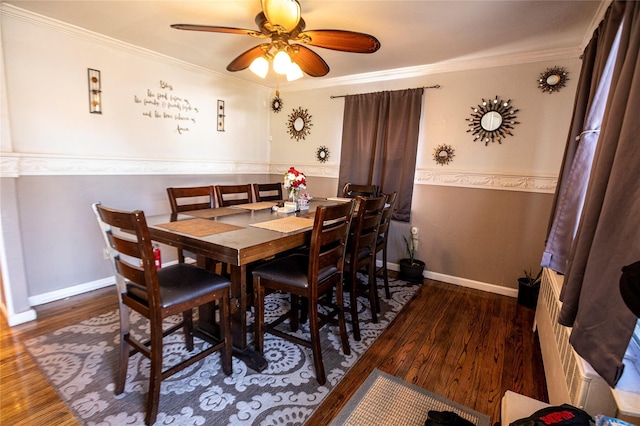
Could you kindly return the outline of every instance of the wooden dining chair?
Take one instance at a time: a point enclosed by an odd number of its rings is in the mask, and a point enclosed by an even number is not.
[[[379,304],[375,272],[375,251],[378,232],[386,197],[368,198],[357,196],[356,209],[349,238],[345,260],[345,269],[347,289],[350,293],[350,309],[352,326],[355,340],[359,341],[361,338],[360,334],[357,297],[361,295],[368,298],[373,324],[378,322],[377,315]],[[356,273],[363,269],[367,270],[368,284],[361,285]]]
[[[242,184],[240,185],[216,185],[215,190],[218,206],[221,207],[251,203],[253,202],[252,190],[250,184]]]
[[[395,209],[396,200],[397,196],[397,192],[394,192],[385,196],[385,205],[381,217],[375,249],[376,255],[381,252],[382,254],[382,263],[380,267],[376,269],[375,274],[377,278],[381,273],[384,283],[385,295],[386,299],[390,299],[390,293],[388,277],[387,258],[388,234],[392,215]]]
[[[154,262],[153,249],[144,213],[140,210],[129,212],[107,208],[95,202],[92,206],[95,213],[112,260],[115,274],[120,316],[120,338],[118,370],[114,393],[120,394],[124,391],[129,357],[138,352],[150,360],[149,384],[146,407],[145,423],[149,425],[155,422],[158,411],[161,381],[211,354],[220,350],[222,369],[227,376],[232,372],[232,351],[230,313],[230,280],[190,264],[180,263],[156,270]],[[216,304],[220,312],[220,339],[196,354],[190,354],[178,363],[163,370],[163,337],[180,329],[184,330],[186,349],[192,353],[194,348],[192,309],[207,304]],[[149,340],[144,343],[130,334],[129,325],[130,310],[134,310],[149,321]],[[182,314],[182,321],[163,331],[163,320],[177,314]]]
[[[282,201],[283,199],[282,183],[277,182],[275,183],[254,183],[253,186],[255,197],[256,202],[266,201]]]
[[[379,197],[379,185],[364,185],[360,184],[346,183],[343,189],[343,197],[348,198],[356,198],[357,196],[368,197]]]
[[[182,212],[215,208],[214,186],[199,186],[197,187],[170,187],[166,188],[172,212],[172,221],[177,220],[177,215]],[[182,249],[178,249],[178,261],[183,264],[185,260],[185,254]],[[188,256],[195,259],[195,255],[188,252]]]
[[[305,254],[298,253],[279,258],[253,269],[255,317],[255,348],[262,354],[264,346],[264,333],[269,333],[312,349],[317,382],[322,385],[326,382],[319,331],[322,326],[337,319],[344,354],[349,356],[350,352],[345,319],[343,297],[343,268],[346,242],[353,213],[355,201],[331,206],[321,206],[316,209],[309,251]],[[291,293],[291,308],[277,319],[269,323],[264,322],[265,294],[276,291]],[[303,300],[308,315],[310,335],[310,340],[306,340],[285,331],[279,326],[288,318],[291,332],[297,331],[299,323],[299,312]],[[319,297],[323,295],[331,295],[335,289],[335,303],[328,297]],[[319,311],[319,305],[324,308]]]

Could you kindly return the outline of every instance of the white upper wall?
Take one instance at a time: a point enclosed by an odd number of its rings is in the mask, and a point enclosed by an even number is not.
[[[263,163],[268,161],[268,145],[265,138],[268,133],[268,90],[163,57],[105,37],[51,21],[13,13],[2,13],[2,38],[7,92],[6,99],[12,133],[10,142],[5,140],[8,136],[3,132],[2,150],[28,154],[44,154],[48,155],[214,161],[241,160]],[[89,114],[87,68],[101,70],[103,115]],[[225,132],[219,132],[216,125],[217,103],[219,99],[225,102]],[[158,104],[144,104],[157,99]]]

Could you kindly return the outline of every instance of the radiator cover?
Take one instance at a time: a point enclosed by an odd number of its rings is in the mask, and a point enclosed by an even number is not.
[[[569,342],[570,328],[560,325],[557,321],[561,305],[559,295],[563,280],[563,276],[547,268],[544,268],[539,296],[537,304],[534,327],[537,327],[543,360],[550,404],[555,405],[567,403],[584,410],[593,416],[600,414],[615,417],[617,410],[617,406],[609,386],[593,369],[589,364],[577,354]]]

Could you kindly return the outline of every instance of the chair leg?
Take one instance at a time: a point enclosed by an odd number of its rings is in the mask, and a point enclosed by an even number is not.
[[[115,394],[118,395],[124,391],[128,366],[129,351],[130,349],[129,345],[126,340],[129,335],[129,308],[125,305],[121,303],[119,308],[120,318],[120,335],[118,373],[116,379]]]
[[[188,351],[192,351],[194,349],[193,326],[193,320],[192,309],[182,312],[183,318],[183,331],[185,338],[185,345]]]
[[[293,332],[297,331],[299,327],[300,303],[300,299],[297,295],[291,294],[289,321],[290,321],[290,330]],[[303,309],[302,314],[307,315],[305,311],[309,308]],[[304,322],[302,323],[306,322],[306,317]]]
[[[368,272],[368,290],[369,302],[372,320],[373,323],[377,323],[378,321],[377,313],[379,309],[379,302],[377,299],[377,295],[375,271],[375,261],[373,258],[369,265]]]
[[[351,289],[350,290],[350,303],[351,319],[354,337],[355,341],[360,341],[361,339],[358,314],[357,301],[358,290],[357,289],[357,274],[354,267],[350,272]]]
[[[389,285],[388,275],[387,260],[387,249],[386,242],[383,247],[382,254],[382,262],[383,262],[382,266],[383,278],[384,282],[385,294],[386,299],[390,299],[391,298]]]
[[[254,334],[255,348],[259,353],[263,353],[264,337],[264,333],[263,329],[264,321],[264,300],[265,292],[260,282],[260,277],[254,277],[254,316],[255,314],[254,323]]]
[[[309,306],[309,325],[312,349],[317,380],[320,385],[324,385],[326,381],[326,377],[323,364],[322,355],[322,349],[320,343],[319,323],[318,312],[318,305],[317,300],[309,300],[308,304]]]
[[[163,353],[162,336],[162,323],[158,324],[151,319],[150,330],[151,328],[150,367],[150,375],[145,422],[148,425],[155,423],[159,406],[160,390],[162,378],[162,357]]]
[[[221,360],[223,372],[228,376],[232,373],[232,341],[230,325],[230,296],[227,290],[219,302],[220,304],[220,336],[226,344],[221,352]]]
[[[348,335],[347,333],[345,316],[342,284],[339,282],[336,292],[336,304],[338,311],[338,322],[343,350],[344,355],[350,355],[350,346],[348,340]]]

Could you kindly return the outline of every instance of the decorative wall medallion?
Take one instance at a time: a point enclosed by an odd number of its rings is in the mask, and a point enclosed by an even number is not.
[[[512,108],[511,100],[503,101],[497,95],[495,99],[487,100],[483,99],[482,104],[472,108],[471,118],[464,119],[470,122],[468,131],[474,135],[474,142],[479,140],[485,143],[485,147],[490,142],[497,142],[501,144],[503,139],[508,135],[512,135],[511,131],[514,125],[519,124],[516,120],[516,113],[520,110]]]
[[[538,82],[538,87],[544,92],[552,93],[561,89],[559,88],[565,87],[566,83],[568,80],[568,74],[567,70],[563,67],[554,67],[548,68],[545,72],[541,73]]]
[[[316,154],[317,160],[322,163],[326,162],[328,159],[330,155],[329,150],[326,146],[321,146],[317,149]]]
[[[308,114],[307,110],[300,107],[298,109],[293,111],[289,116],[288,121],[288,132],[291,136],[293,138],[299,141],[301,139],[305,139],[306,136],[310,134],[310,127],[312,126],[311,119],[312,116]]]
[[[272,99],[271,104],[271,108],[273,112],[278,113],[281,111],[283,106],[283,102],[278,93],[276,93],[276,96]]]
[[[443,165],[447,164],[451,162],[453,157],[455,156],[453,148],[449,145],[441,144],[434,149],[433,156],[434,159],[437,164]]]

